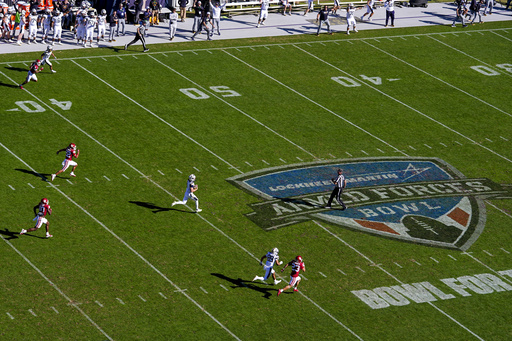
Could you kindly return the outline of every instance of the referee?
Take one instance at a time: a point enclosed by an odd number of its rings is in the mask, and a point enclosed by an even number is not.
[[[140,23],[139,27],[137,29],[136,35],[134,39],[129,43],[125,45],[124,49],[127,50],[128,47],[133,44],[140,40],[142,42],[144,51],[145,52],[149,51],[150,50],[146,47],[144,33],[146,29],[146,24],[148,23],[144,20],[143,19]]]
[[[337,172],[337,177],[330,180],[334,183],[335,187],[332,192],[330,197],[325,207],[326,208],[332,208],[331,205],[334,198],[336,198],[337,201],[342,208],[341,210],[345,210],[346,206],[341,199],[341,195],[343,190],[346,186],[346,182],[345,178],[342,173],[343,173],[342,169],[338,169]]]

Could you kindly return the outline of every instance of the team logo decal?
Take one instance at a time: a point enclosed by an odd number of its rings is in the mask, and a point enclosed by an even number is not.
[[[266,231],[288,226],[307,220],[320,220],[349,228],[399,240],[455,249],[467,250],[483,231],[486,219],[484,199],[512,199],[512,186],[499,184],[485,178],[469,179],[453,167],[438,158],[377,158],[367,159],[341,160],[307,163],[258,170],[227,179],[230,183],[259,197],[265,201],[249,204],[253,211],[245,215]],[[333,209],[323,208],[334,186],[330,180],[336,173],[336,168],[342,168],[347,181],[347,187],[344,191],[342,197],[348,208],[342,212],[333,202]]]

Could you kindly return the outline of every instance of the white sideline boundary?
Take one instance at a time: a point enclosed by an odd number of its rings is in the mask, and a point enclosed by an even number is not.
[[[358,80],[358,81],[392,100],[413,111],[441,126],[461,137],[482,148],[503,159],[511,163],[512,163],[512,160],[485,146],[480,144],[469,137],[451,128],[443,123],[438,121],[431,117],[418,110],[403,102],[380,90],[364,81]],[[297,46],[294,46],[298,49],[339,71],[348,76],[355,79],[355,77],[337,67],[307,51]],[[399,151],[406,156],[408,156],[405,152]],[[374,47],[372,44],[366,43],[370,46]],[[384,51],[383,51],[385,54],[390,54]]]
[[[396,277],[383,268],[381,265],[374,262],[368,257],[335,234],[330,231],[318,222],[314,220],[312,221],[329,234],[340,241],[345,245],[354,251],[373,265],[379,269],[392,278],[400,284],[406,284],[400,280]],[[431,302],[425,302],[437,310],[469,333],[479,340],[484,341],[482,338],[468,328],[458,321],[453,317],[435,305]]]
[[[185,296],[192,301],[204,312],[226,330],[231,335],[239,341],[238,337],[226,328],[209,313],[205,310],[187,294],[173,283],[163,274],[119,237],[93,216],[70,198],[63,192],[54,185],[50,183],[50,185],[89,216],[103,227],[122,243],[132,251],[148,265],[181,292]],[[168,191],[118,155],[94,138],[68,119],[29,91],[25,90],[34,98],[85,135],[109,152],[157,187],[175,199],[178,198]],[[205,222],[244,251],[254,259],[259,262],[260,260],[249,251],[209,221],[200,214],[195,214],[198,216]],[[359,339],[362,340],[360,337],[320,306],[304,294],[300,294],[313,304],[337,323]],[[34,172],[39,174],[17,156],[11,152],[16,157]],[[13,80],[2,72],[0,73],[5,77],[15,84],[17,84]],[[139,106],[141,105],[130,98],[129,99]],[[242,173],[240,170],[232,166],[232,168]],[[127,96],[117,90],[119,93],[128,98]],[[189,210],[193,210],[187,206],[186,206]]]
[[[237,336],[226,327],[211,314],[206,310],[190,296],[182,290],[172,281],[152,264],[115,233],[100,221],[61,190],[51,183],[49,184],[64,197],[102,227],[137,256],[141,260],[169,283],[176,289],[182,293],[185,297],[195,305],[236,340],[240,340]],[[26,166],[28,168],[43,179],[46,179],[27,163],[4,145],[0,141],[0,145],[13,156]],[[18,253],[38,271],[49,283],[57,288],[54,284],[27,259],[20,253]],[[58,290],[68,301],[72,301],[59,289]],[[83,313],[100,331],[102,331],[88,316]],[[74,306],[82,312],[76,304],[71,304]],[[109,336],[103,332],[104,336]],[[7,242],[3,237],[1,238]]]
[[[166,64],[161,61],[150,55],[148,57],[154,60],[160,64],[173,72],[201,89],[225,104],[247,117],[274,134],[288,142],[314,158],[315,159],[319,159],[315,155],[308,151],[304,148],[295,143],[268,126],[261,122],[257,120],[242,110],[233,105],[214,93],[205,88],[192,80],[181,73],[175,70]]]
[[[69,298],[57,285],[53,282],[37,267],[11,243],[2,236],[0,235],[3,241],[8,245],[21,257],[43,278],[67,301],[69,305],[73,306],[76,309],[99,331],[109,340],[113,340],[103,329],[76,304],[72,303],[75,302]],[[0,142],[0,145],[12,154],[13,153],[9,150]]]

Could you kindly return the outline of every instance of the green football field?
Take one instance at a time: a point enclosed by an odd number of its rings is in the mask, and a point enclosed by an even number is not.
[[[356,36],[300,36],[151,46],[151,53],[106,49],[56,51],[55,75],[47,67],[21,91],[18,87],[37,54],[2,55],[0,63],[0,147],[1,201],[0,334],[2,340],[264,340],[512,340],[512,174],[512,26],[508,23],[488,23],[463,30],[443,26],[361,32]],[[290,270],[275,265],[281,284],[251,282],[255,275],[264,275],[258,259],[276,246],[283,262],[302,255],[307,269],[297,291],[276,292],[289,281]],[[322,209],[333,187],[327,183],[343,167],[348,183],[342,198],[347,201],[347,211]],[[32,208],[46,196],[54,212],[48,219],[53,237],[47,240],[43,229],[20,236],[19,231],[34,226]],[[50,175],[60,169],[64,156],[55,152],[74,142],[80,151],[75,178],[66,171],[50,183]],[[195,173],[201,213],[194,213],[195,204],[170,206],[183,198],[188,176]],[[408,169],[381,171],[387,164]],[[438,175],[412,181],[435,169]],[[428,216],[444,209],[443,216]]]

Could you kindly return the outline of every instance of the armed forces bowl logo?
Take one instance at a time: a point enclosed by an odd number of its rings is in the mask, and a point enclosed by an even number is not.
[[[249,204],[253,211],[245,215],[262,228],[269,231],[313,219],[389,238],[441,247],[466,250],[474,243],[484,228],[486,219],[484,199],[512,199],[512,186],[498,184],[486,178],[470,179],[442,160],[435,158],[379,158],[375,159],[357,159],[307,163],[264,169],[240,175],[227,179],[232,184],[255,195],[264,201]],[[347,184],[341,197],[348,208],[343,211],[334,201],[331,209],[324,208],[334,186],[330,179],[335,177],[337,168],[342,168]]]

